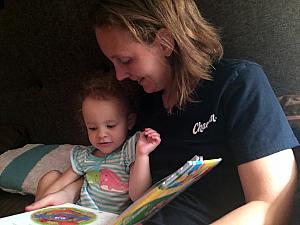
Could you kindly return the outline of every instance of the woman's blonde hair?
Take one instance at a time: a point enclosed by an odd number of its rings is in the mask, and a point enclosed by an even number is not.
[[[170,58],[174,82],[171,92],[175,97],[175,101],[171,105],[182,109],[186,103],[193,100],[193,92],[199,81],[200,80],[210,80],[211,76],[209,74],[212,64],[223,57],[223,49],[220,42],[220,38],[215,28],[210,25],[201,15],[194,0],[100,0],[95,6],[91,15],[92,22],[94,27],[109,26],[119,26],[127,28],[136,39],[142,43],[151,43],[155,39],[157,31],[161,28],[165,28],[169,30],[174,39],[175,43],[174,50]]]

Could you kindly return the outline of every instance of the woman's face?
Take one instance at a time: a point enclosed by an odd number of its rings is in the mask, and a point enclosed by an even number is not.
[[[107,27],[103,26],[95,29],[97,41],[103,53],[114,65],[117,79],[122,80],[128,78],[138,82],[143,88],[145,92],[150,93],[166,90],[170,87],[172,79],[170,69],[170,65],[167,58],[167,54],[160,42],[159,38],[155,38],[152,44],[144,45],[135,40],[128,30],[116,26],[112,27]]]

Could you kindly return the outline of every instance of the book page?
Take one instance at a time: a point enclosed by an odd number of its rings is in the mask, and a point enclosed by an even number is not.
[[[118,215],[113,213],[103,212],[91,209],[73,204],[69,203],[61,205],[49,207],[29,212],[27,212],[7,217],[0,218],[0,224],[7,225],[36,225],[41,224],[50,225],[72,224],[77,225],[85,224],[94,225],[106,225],[112,222]]]
[[[130,206],[114,221],[113,225],[130,225],[135,224],[142,223],[152,216],[164,206],[167,204],[179,194],[192,184],[208,173],[208,172],[221,162],[221,158],[217,159],[205,160],[201,157],[196,155],[192,159],[188,161],[180,168],[176,171],[152,186],[142,197],[137,200]]]

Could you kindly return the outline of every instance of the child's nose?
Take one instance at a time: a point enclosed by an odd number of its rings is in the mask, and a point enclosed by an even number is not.
[[[107,136],[106,131],[106,130],[102,128],[103,129],[98,129],[98,137],[102,138]]]

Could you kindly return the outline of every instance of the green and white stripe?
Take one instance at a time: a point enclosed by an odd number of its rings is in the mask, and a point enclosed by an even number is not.
[[[69,155],[72,145],[54,145],[32,144],[28,144],[21,148],[7,151],[0,156],[0,187],[4,190],[11,192],[26,194],[28,193],[35,194],[38,181],[44,174],[51,170],[57,170],[64,171],[70,164]]]

